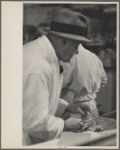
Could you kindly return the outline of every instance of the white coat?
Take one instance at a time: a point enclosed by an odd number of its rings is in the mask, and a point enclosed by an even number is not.
[[[68,104],[68,103],[63,100],[59,98],[62,84],[62,76],[59,71],[59,61],[55,53],[55,50],[46,36],[43,36],[31,42],[25,45],[24,44],[23,61],[23,143],[24,145],[28,145],[42,142],[60,137],[61,134],[63,130],[64,125],[64,121],[60,118],[56,116],[58,116],[62,115]],[[57,111],[57,108],[59,108],[59,111]]]
[[[101,86],[102,83],[106,84],[107,80],[107,77],[103,67],[103,65],[100,59],[93,53],[83,47],[81,43],[78,48],[78,52],[80,52],[72,58],[69,64],[67,63],[61,62],[61,66],[62,65],[64,69],[63,76],[64,76],[63,81],[63,88],[61,96],[69,102],[78,101],[83,101],[90,100],[92,101],[88,102],[91,109],[92,116],[94,117],[98,116],[98,114],[95,101],[93,100],[96,98],[96,94],[99,90]],[[77,92],[81,94],[77,94],[77,97],[76,94]]]

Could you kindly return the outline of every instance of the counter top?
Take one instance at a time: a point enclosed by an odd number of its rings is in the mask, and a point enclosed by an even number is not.
[[[100,117],[99,117],[94,120],[99,124],[102,125],[104,130],[99,132],[97,132],[87,131],[82,133],[76,132],[63,132],[60,138],[61,139],[57,139],[42,143],[38,144],[36,144],[33,146],[30,147],[32,148],[43,148],[47,147],[52,148],[52,147],[59,148],[64,148],[64,149],[69,147],[70,146],[102,146],[116,146],[117,143],[116,142],[117,129],[116,128],[116,120],[110,118]]]

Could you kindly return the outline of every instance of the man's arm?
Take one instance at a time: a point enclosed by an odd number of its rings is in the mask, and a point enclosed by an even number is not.
[[[101,86],[104,87],[107,83],[107,76],[105,71],[103,65],[102,61],[98,58],[99,62],[100,71],[101,75],[100,73],[101,77]]]
[[[55,117],[49,114],[48,109],[49,111],[49,95],[47,83],[47,79],[44,76],[40,75],[33,74],[31,75],[30,75],[26,85],[24,93],[23,112],[23,127],[26,131],[27,133],[31,135],[31,136],[34,140],[35,143],[52,139],[57,138],[60,136],[62,131],[64,127],[64,121],[61,119],[57,117]]]

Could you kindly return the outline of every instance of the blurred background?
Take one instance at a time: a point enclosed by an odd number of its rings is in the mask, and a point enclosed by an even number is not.
[[[30,41],[34,40],[43,34],[44,34],[42,27],[49,27],[51,21],[51,17],[54,10],[58,7],[67,7],[80,12],[85,15],[89,18],[89,23],[87,36],[92,42],[88,44],[84,44],[85,49],[86,48],[97,55],[102,61],[106,72],[107,73],[108,81],[107,85],[98,92],[97,97],[97,103],[102,104],[99,110],[100,114],[113,111],[116,109],[116,36],[117,26],[116,28],[117,22],[117,8],[116,4],[30,4],[26,3],[28,4],[24,4],[23,29],[23,44],[24,44]],[[116,114],[111,114],[110,117],[116,118]]]

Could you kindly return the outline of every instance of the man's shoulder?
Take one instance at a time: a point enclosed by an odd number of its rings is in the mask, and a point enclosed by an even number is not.
[[[23,49],[26,50],[31,48],[35,48],[35,47],[39,45],[37,44],[43,44],[43,39],[44,38],[40,37],[36,39],[27,43],[23,45]]]
[[[80,53],[82,53],[86,56],[87,54],[89,58],[90,57],[97,60],[100,60],[98,56],[93,52],[86,48],[82,46],[81,48],[80,46]]]

